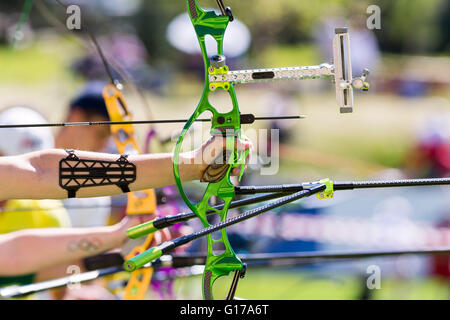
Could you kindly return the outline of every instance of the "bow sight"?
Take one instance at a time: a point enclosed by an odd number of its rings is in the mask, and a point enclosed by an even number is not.
[[[369,90],[369,85],[366,81],[369,74],[369,70],[365,68],[362,76],[354,78],[352,74],[352,70],[350,48],[350,40],[348,28],[336,28],[333,43],[333,64],[325,63],[314,66],[302,66],[292,67],[229,71],[226,65],[226,58],[222,55],[218,55],[211,57],[210,62],[211,66],[209,71],[210,90],[214,91],[218,88],[228,89],[230,83],[236,84],[286,80],[321,79],[328,78],[332,78],[335,83],[337,100],[340,107],[340,113],[351,113],[353,110],[353,88],[365,91]]]

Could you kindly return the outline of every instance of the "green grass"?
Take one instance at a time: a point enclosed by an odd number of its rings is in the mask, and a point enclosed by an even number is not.
[[[307,65],[312,65],[319,64],[326,61],[321,61],[320,53],[313,45],[301,44],[303,45],[287,46],[273,46],[269,48],[258,54],[255,58],[257,62],[256,63],[262,67],[285,67]]]
[[[388,281],[384,281],[380,290],[376,290],[374,295],[375,299],[389,300],[390,299],[421,300],[448,300],[450,297],[450,284],[448,279],[430,278],[432,279],[415,279],[410,281],[407,279],[391,279]]]
[[[77,47],[74,43],[57,38],[50,38],[36,42],[32,45],[24,48],[13,48],[9,46],[0,46],[0,63],[1,71],[0,83],[7,84],[39,85],[54,81],[58,79],[66,81],[73,81],[73,76],[68,67],[72,59],[82,48]]]
[[[281,271],[275,269],[267,270],[255,270],[249,269],[244,279],[240,280],[237,291],[236,296],[241,298],[259,300],[350,300],[361,299],[365,284],[363,278],[349,275],[329,275],[305,272]],[[415,299],[423,300],[436,299],[449,299],[450,289],[447,283],[434,278],[417,278],[413,279],[383,278],[381,284],[381,288],[371,290],[372,299],[380,300],[400,299],[404,300]],[[201,276],[176,280],[176,293],[187,299],[201,299]],[[229,287],[229,283],[224,281],[217,283],[218,287],[214,287],[216,300],[225,295]]]

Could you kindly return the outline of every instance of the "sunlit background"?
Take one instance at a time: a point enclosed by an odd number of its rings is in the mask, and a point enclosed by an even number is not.
[[[272,146],[272,152],[279,150],[279,156],[259,165],[250,166],[242,183],[256,185],[306,182],[322,179],[347,180],[446,177],[450,169],[450,2],[443,0],[321,0],[231,0],[226,2],[237,18],[224,46],[230,69],[243,69],[315,65],[332,60],[331,43],[335,27],[349,26],[354,74],[359,76],[364,68],[370,68],[370,92],[356,92],[354,114],[340,114],[333,84],[326,79],[240,85],[236,86],[241,112],[262,116],[304,114],[306,119],[280,122],[260,122],[243,130],[280,128],[281,141]],[[347,191],[337,192],[332,200],[307,199],[230,229],[232,245],[238,253],[398,249],[450,245],[449,187],[426,187]],[[136,119],[185,119],[193,113],[203,90],[203,64],[187,14],[185,0],[72,0],[64,3],[79,4],[82,9],[82,23],[95,34],[108,58],[115,61],[126,73],[124,94]],[[17,37],[17,24],[25,1],[3,0],[0,4],[0,110],[17,105],[29,106],[41,112],[49,122],[63,121],[71,99],[88,80],[108,80],[98,55],[84,33],[68,31],[65,26],[66,12],[52,0],[36,1],[28,20]],[[240,282],[236,296],[251,299],[444,299],[450,298],[449,257],[406,257],[376,258],[302,266],[249,268],[246,278]],[[188,274],[175,279],[173,299],[201,299],[201,276]],[[153,125],[165,145],[151,150],[170,152],[181,125]],[[367,29],[368,9],[371,4],[381,8],[381,29]],[[372,264],[381,267],[381,289],[367,289],[366,282]],[[278,164],[276,175],[261,175],[261,168]],[[137,133],[143,145],[149,127],[140,125]],[[188,184],[193,198],[201,196],[198,184]],[[196,243],[189,250],[194,253],[204,249],[205,243]],[[201,0],[202,7],[217,7],[214,0]],[[190,222],[192,229],[201,228],[200,222]],[[228,103],[222,95],[214,103]],[[162,298],[156,291],[151,298]]]

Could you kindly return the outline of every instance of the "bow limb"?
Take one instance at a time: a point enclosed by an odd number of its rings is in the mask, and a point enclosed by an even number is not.
[[[132,121],[132,116],[122,94],[118,88],[113,84],[107,84],[103,91],[103,95],[111,121]],[[148,189],[137,192],[131,192],[127,194],[127,204],[126,215],[138,215],[155,213],[157,204],[156,195],[154,189]],[[143,300],[150,283],[153,272],[153,268],[144,268],[133,272],[125,289],[124,300]],[[140,149],[135,138],[135,133],[133,125],[129,124],[130,125],[111,126],[111,132],[119,153],[141,153]],[[147,249],[151,244],[153,240],[153,235],[148,235],[144,242],[132,250],[126,258],[127,259],[131,258]]]

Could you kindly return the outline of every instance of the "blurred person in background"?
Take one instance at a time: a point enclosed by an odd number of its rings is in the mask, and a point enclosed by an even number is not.
[[[406,156],[404,162],[404,167],[409,176],[426,178],[437,177],[447,177],[450,173],[450,114],[441,114],[441,115],[427,119],[423,121],[417,131],[416,142]]]
[[[432,257],[431,269],[431,273],[442,280],[448,283],[450,289],[450,255],[439,255]],[[447,216],[440,221],[435,227],[445,229],[450,229],[450,217]]]
[[[157,93],[162,93],[164,87],[170,80],[168,70],[156,70],[147,62],[149,59],[147,50],[139,37],[132,33],[120,32],[115,32],[98,39],[100,45],[109,56],[114,58],[114,67],[111,71],[114,77],[123,80],[123,76],[131,78],[133,83],[143,88],[152,90]],[[93,52],[86,55],[75,62],[72,67],[75,72],[90,80],[101,79],[105,76],[105,67],[97,52]],[[120,73],[117,72],[116,68],[120,68]]]
[[[71,225],[69,215],[59,200],[6,200],[0,202],[0,235],[0,252],[11,252],[7,259],[3,260],[0,269],[0,287],[11,285],[23,285],[67,275],[67,265],[58,265],[62,262],[70,262],[88,255],[94,255],[96,250],[114,248],[126,239],[125,231],[130,224],[125,221],[120,225],[108,229],[102,228],[85,230],[68,229]],[[10,128],[2,130],[2,137],[0,141],[0,156],[12,156],[45,149],[50,149],[54,147],[54,140],[50,128]],[[4,124],[41,123],[46,123],[44,117],[31,108],[19,106],[6,109],[0,113],[0,123]],[[76,243],[77,239],[88,239],[96,238],[100,244],[94,251],[94,246],[89,250],[68,250],[68,242]],[[107,298],[110,297],[98,288],[90,287],[90,298]],[[59,232],[54,228],[67,228]],[[113,239],[110,235],[117,235],[117,239]],[[38,231],[29,230],[37,228],[41,229]],[[140,223],[133,220],[133,224]],[[52,254],[46,255],[47,251]],[[53,291],[57,297],[57,292]]]
[[[81,272],[86,271],[84,267],[84,259],[89,257],[98,255],[110,250],[122,247],[127,239],[126,230],[143,222],[140,217],[126,217],[119,223],[113,226],[86,228],[53,228],[25,229],[0,235],[0,286],[17,285],[23,285],[52,279],[68,275],[70,270],[77,270]],[[61,295],[61,291],[53,291],[55,299],[82,299],[97,300],[116,299],[113,295],[101,286],[89,284],[78,288],[71,289],[66,292],[62,292],[65,296]],[[156,238],[154,244],[168,240],[163,238]],[[18,217],[20,212],[14,212]],[[68,266],[73,266],[74,268],[69,269]]]
[[[8,200],[0,202],[0,233],[3,234],[13,232],[19,230],[32,228],[71,227],[69,215],[68,214],[59,200]],[[12,156],[44,149],[49,149],[54,147],[54,139],[52,134],[50,128],[10,128],[2,130],[2,137],[0,140],[0,156]],[[9,108],[0,112],[0,123],[5,124],[40,123],[46,123],[44,117],[34,110],[27,107],[18,106]]]
[[[434,116],[424,120],[419,126],[415,143],[405,157],[403,165],[407,174],[412,177],[425,178],[442,178],[449,177],[450,173],[450,114],[446,113],[442,113],[438,116]],[[431,273],[444,281],[450,281],[450,256],[443,255],[437,256],[431,258]],[[447,212],[436,225],[437,228],[450,228],[450,219]]]

